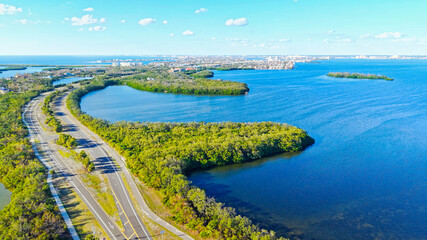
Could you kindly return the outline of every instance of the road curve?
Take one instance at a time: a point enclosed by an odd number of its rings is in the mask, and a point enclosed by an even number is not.
[[[77,119],[71,114],[69,110],[66,106],[66,99],[69,93],[68,91],[67,93],[59,97],[55,104],[55,111],[60,113],[58,117],[64,122],[70,125],[79,130],[88,142],[96,143],[97,145],[104,153],[105,154],[112,157],[120,167],[120,168],[124,174],[126,180],[131,189],[133,195],[136,199],[142,211],[151,219],[160,225],[176,235],[182,239],[187,240],[193,240],[193,238],[181,231],[158,216],[150,209],[144,200],[132,176],[129,172],[126,166],[125,158],[123,157],[114,149],[97,135],[85,126]]]
[[[123,227],[123,233],[127,239],[146,239],[151,240],[150,235],[137,212],[123,181],[121,174],[121,168],[117,168],[115,163],[111,156],[105,151],[103,146],[97,142],[85,131],[80,128],[70,117],[69,112],[66,112],[65,104],[65,100],[68,94],[64,94],[55,99],[54,104],[54,112],[56,116],[63,124],[67,130],[63,132],[76,138],[79,144],[79,148],[78,151],[83,150],[89,154],[95,165],[95,169],[102,172],[108,179],[116,204]]]
[[[124,234],[119,227],[102,208],[97,202],[90,192],[81,181],[79,177],[75,174],[67,161],[59,153],[56,146],[53,142],[56,137],[53,135],[46,132],[43,128],[40,122],[40,116],[41,110],[40,106],[48,92],[32,100],[26,107],[24,115],[24,119],[27,124],[30,133],[38,143],[35,141],[32,143],[37,145],[38,149],[44,156],[43,162],[57,173],[65,177],[65,178],[93,214],[101,226],[111,239],[118,239],[116,240],[129,239]]]
[[[71,236],[73,240],[80,240],[80,237],[79,237],[75,228],[61,200],[55,187],[52,182],[52,175],[50,171],[51,170],[53,169],[47,162],[45,158],[41,155],[40,155],[36,146],[36,139],[32,136],[36,136],[34,131],[32,127],[26,120],[27,110],[28,112],[29,107],[32,107],[32,104],[35,104],[35,102],[32,103],[27,105],[25,109],[22,114],[22,119],[24,123],[29,130],[29,138],[36,156],[44,165],[47,169],[48,171],[48,175],[47,182],[50,188],[51,193],[54,198],[56,203],[69,231]]]

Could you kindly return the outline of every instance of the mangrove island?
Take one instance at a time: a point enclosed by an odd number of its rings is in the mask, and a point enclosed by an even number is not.
[[[331,72],[327,74],[327,76],[337,78],[344,78],[363,79],[373,79],[377,80],[377,79],[389,81],[393,81],[394,79],[388,77],[383,75],[367,74],[356,73],[342,72]]]

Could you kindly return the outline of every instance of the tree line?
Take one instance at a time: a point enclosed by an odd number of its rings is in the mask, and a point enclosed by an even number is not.
[[[247,218],[236,214],[234,209],[226,207],[222,204],[207,196],[204,191],[190,184],[186,176],[193,171],[199,169],[251,161],[267,156],[285,152],[300,151],[315,142],[305,131],[289,125],[269,122],[253,123],[234,123],[230,122],[222,123],[161,123],[119,122],[113,124],[107,121],[94,118],[82,112],[79,105],[82,97],[91,91],[103,88],[114,83],[98,79],[91,84],[71,92],[67,100],[67,105],[71,112],[84,124],[99,135],[123,155],[131,172],[148,185],[160,191],[163,197],[163,202],[170,210],[172,220],[198,232],[203,238],[220,239],[280,239],[274,232],[261,229],[255,225]]]

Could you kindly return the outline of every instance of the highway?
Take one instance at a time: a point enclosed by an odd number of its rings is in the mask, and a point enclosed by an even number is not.
[[[117,169],[108,155],[96,144],[91,144],[90,140],[85,138],[85,134],[78,129],[71,127],[72,132],[64,132],[80,140],[78,141],[83,144],[82,150],[84,150],[94,159],[95,167],[107,175],[116,203],[118,207],[121,219],[124,227],[120,227],[102,208],[91,194],[90,190],[83,183],[73,167],[76,163],[63,158],[58,151],[58,147],[53,143],[57,136],[50,134],[44,130],[40,122],[43,118],[41,116],[41,104],[46,94],[32,100],[27,106],[24,117],[29,126],[29,131],[38,141],[37,145],[39,150],[45,158],[47,163],[56,173],[64,176],[68,181],[75,191],[88,207],[108,235],[112,239],[151,239],[150,235],[137,214]]]
[[[115,162],[124,175],[125,180],[130,187],[132,194],[135,198],[142,212],[148,217],[158,224],[182,239],[187,240],[193,240],[193,238],[178,229],[174,226],[165,221],[154,213],[148,206],[144,200],[132,176],[128,170],[126,166],[125,158],[123,157],[108,144],[100,138],[100,137],[85,126],[71,114],[69,110],[66,106],[66,99],[69,93],[68,92],[60,97],[54,102],[55,106],[55,112],[57,112],[57,116],[60,120],[76,129],[79,129],[79,131],[84,133],[85,138],[87,142],[95,143],[108,158],[111,162],[112,159],[116,160]],[[121,177],[120,180],[123,184],[123,180]]]
[[[88,154],[95,165],[95,170],[107,177],[118,211],[121,222],[120,226],[106,213],[98,203],[92,193],[81,180],[76,171],[76,162],[72,160],[62,157],[58,150],[59,148],[54,142],[58,135],[47,131],[43,128],[41,123],[44,118],[41,109],[41,104],[49,93],[46,93],[32,100],[27,106],[25,110],[24,117],[29,126],[29,131],[39,142],[37,145],[40,152],[44,155],[45,161],[56,173],[64,176],[68,181],[75,191],[88,207],[102,227],[111,239],[144,239],[151,240],[152,238],[137,212],[136,207],[154,221],[179,237],[186,240],[193,239],[159,217],[149,209],[137,187],[132,176],[126,168],[125,159],[95,134],[77,120],[69,111],[66,107],[65,102],[69,92],[55,99],[53,103],[53,109],[55,113],[55,117],[61,121],[64,127],[63,133],[68,134],[77,139],[79,146],[77,152],[83,150]],[[127,188],[125,186],[124,180],[130,188],[132,195],[137,202],[138,206],[134,206]]]

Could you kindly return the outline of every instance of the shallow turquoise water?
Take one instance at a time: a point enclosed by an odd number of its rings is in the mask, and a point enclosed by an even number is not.
[[[315,144],[300,154],[283,155],[237,166],[228,166],[195,173],[189,178],[198,186],[205,189],[207,193],[263,226],[293,238],[316,239],[427,239],[427,233],[427,116],[427,61],[413,60],[358,60],[336,60],[296,65],[297,69],[290,71],[243,71],[215,72],[215,78],[247,82],[251,92],[246,96],[229,97],[191,96],[142,92],[123,86],[114,86],[86,95],[82,101],[82,110],[94,116],[112,121],[128,120],[133,121],[240,121],[244,122],[269,121],[289,123],[307,130],[316,140]],[[324,76],[331,71],[341,71],[382,74],[391,77],[396,81],[336,79]]]

